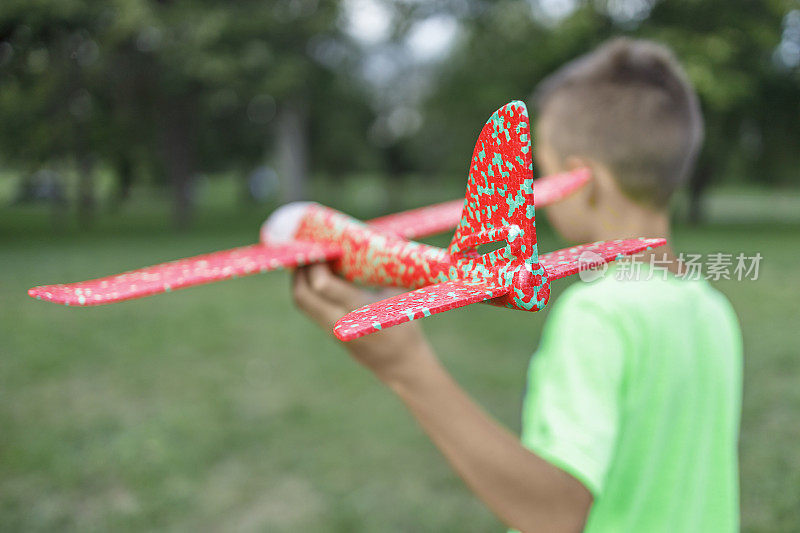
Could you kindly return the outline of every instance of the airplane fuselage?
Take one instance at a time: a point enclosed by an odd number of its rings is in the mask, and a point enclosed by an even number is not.
[[[309,202],[304,208],[293,236],[293,240],[310,241],[336,245],[342,249],[342,256],[331,263],[333,270],[346,279],[371,286],[391,286],[414,289],[450,279],[449,272],[452,266],[449,254],[444,249],[405,239],[393,234],[373,228],[367,224],[332,208]]]
[[[314,203],[305,203],[287,209],[292,212],[292,217],[278,216],[269,218],[262,230],[262,242],[278,244],[269,234],[282,234],[286,239],[333,244],[341,248],[342,256],[330,263],[334,272],[348,280],[371,286],[389,286],[414,289],[450,280],[483,278],[514,286],[514,290],[508,295],[489,302],[495,305],[531,311],[538,310],[541,306],[536,304],[534,286],[541,283],[541,279],[534,279],[538,274],[522,261],[513,261],[513,245],[481,256],[475,252],[467,252],[457,257],[449,254],[445,249],[409,240],[372,227],[365,223],[334,209]],[[508,241],[513,243],[513,234]]]

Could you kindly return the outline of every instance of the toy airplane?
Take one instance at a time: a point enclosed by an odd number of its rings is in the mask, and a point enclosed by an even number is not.
[[[542,310],[549,298],[549,282],[665,243],[665,239],[639,238],[592,243],[539,255],[535,231],[534,184],[540,204],[553,202],[573,192],[589,179],[587,170],[547,177],[534,181],[529,119],[524,102],[509,103],[494,113],[480,133],[472,157],[465,200],[435,205],[361,222],[331,208],[308,202],[287,204],[273,213],[261,228],[261,243],[180,260],[89,281],[30,288],[29,295],[38,299],[70,305],[87,306],[121,301],[249,274],[330,261],[334,271],[346,279],[368,285],[404,287],[412,291],[359,308],[341,318],[334,327],[334,334],[345,342],[397,324],[479,302],[528,311]],[[409,240],[456,227],[455,234],[447,250]],[[481,248],[486,244],[495,249],[482,254]],[[592,251],[589,262],[580,256]]]

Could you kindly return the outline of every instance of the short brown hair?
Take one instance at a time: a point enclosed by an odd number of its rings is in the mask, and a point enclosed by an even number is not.
[[[558,156],[565,157],[572,155],[596,159],[610,169],[621,189],[633,199],[658,207],[664,207],[677,187],[683,182],[692,169],[703,138],[703,121],[696,94],[674,55],[665,47],[650,41],[616,38],[605,43],[595,50],[568,63],[543,81],[534,94],[534,105],[541,117],[546,116],[546,137]]]

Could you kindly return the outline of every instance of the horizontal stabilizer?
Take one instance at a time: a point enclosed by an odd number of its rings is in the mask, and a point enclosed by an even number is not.
[[[539,256],[539,262],[545,269],[549,280],[559,279],[603,264],[664,245],[666,241],[661,238],[633,238],[629,239],[596,242],[563,249],[545,254]]]
[[[112,276],[75,283],[41,286],[30,289],[28,293],[31,297],[56,303],[82,306],[99,305],[133,299],[196,285],[283,268],[289,268],[334,259],[342,255],[338,246],[298,241],[276,245],[256,244],[197,256],[164,263]]]
[[[501,296],[509,292],[510,288],[486,281],[455,280],[428,286],[364,306],[349,313],[336,322],[333,333],[342,341],[349,341],[395,325]]]
[[[373,219],[366,222],[375,228],[408,239],[416,239],[453,230],[458,224],[461,218],[464,205],[464,199],[458,199],[409,210]],[[586,168],[581,168],[574,171],[546,176],[533,181],[533,188],[535,196],[536,207],[543,207],[549,205],[566,197],[586,183],[590,178],[590,171]]]

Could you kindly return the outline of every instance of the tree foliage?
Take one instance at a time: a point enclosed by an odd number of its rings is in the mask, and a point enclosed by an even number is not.
[[[542,77],[611,36],[624,34],[654,39],[674,48],[701,96],[707,127],[705,149],[691,188],[697,198],[710,181],[748,180],[772,186],[796,181],[800,131],[800,7],[795,0],[575,0],[559,3],[530,0],[441,0],[433,3],[402,0],[363,0],[382,7],[392,21],[383,42],[365,46],[346,31],[343,20],[358,2],[329,0],[290,0],[229,2],[156,0],[3,0],[0,9],[0,159],[26,174],[44,166],[78,169],[81,203],[88,211],[92,204],[92,175],[98,163],[115,171],[120,199],[142,178],[172,185],[177,223],[190,220],[194,179],[198,173],[233,172],[244,177],[276,150],[287,157],[304,159],[291,169],[293,182],[312,172],[334,179],[365,168],[393,175],[415,172],[444,175],[462,174],[478,127],[492,109],[514,98],[526,99]],[[456,20],[460,31],[447,57],[420,63],[408,51],[407,38],[420,23],[438,16]],[[283,137],[287,124],[298,131]]]
[[[318,146],[310,153],[328,155],[336,168],[346,151],[335,134],[336,116],[350,115],[350,129],[365,131],[370,118],[367,103],[346,77],[351,48],[337,23],[340,13],[339,2],[306,0],[248,1],[234,3],[127,0],[108,2],[68,0],[9,0],[0,6],[0,40],[2,44],[0,88],[0,119],[4,124],[0,138],[0,151],[7,163],[34,168],[46,162],[65,165],[87,156],[115,167],[123,189],[138,175],[162,177],[174,185],[177,223],[185,225],[190,214],[194,174],[234,169],[243,175],[269,153],[277,135],[275,118],[283,107],[302,108],[313,126],[329,128],[327,135],[313,135]]]

